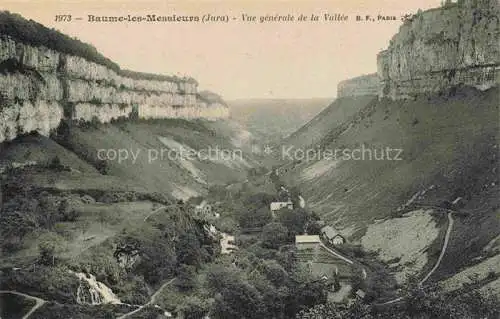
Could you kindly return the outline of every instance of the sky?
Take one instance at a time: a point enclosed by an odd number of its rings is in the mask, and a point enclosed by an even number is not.
[[[335,97],[337,85],[340,81],[360,75],[376,72],[376,54],[386,48],[401,24],[400,17],[404,14],[439,6],[440,0],[339,0],[319,1],[311,0],[289,1],[261,0],[245,1],[237,0],[215,1],[178,1],[76,0],[72,1],[40,0],[2,0],[0,8],[17,13],[93,45],[103,54],[124,68],[144,72],[193,76],[199,83],[199,90],[208,89],[223,96],[226,100],[250,98],[294,98]],[[218,15],[231,17],[229,22],[201,23],[188,22],[126,23],[88,23],[88,15],[101,16],[129,15],[155,14],[160,15]],[[277,15],[294,15],[296,20],[301,13],[309,18],[313,14],[319,16],[319,21],[269,22],[259,23],[260,16]],[[396,16],[398,21],[375,21],[355,22],[355,15],[376,17],[380,14],[384,16]],[[324,22],[324,14],[348,15],[348,22]],[[72,15],[72,22],[55,22],[55,15]],[[256,22],[242,21],[242,14],[258,17]]]

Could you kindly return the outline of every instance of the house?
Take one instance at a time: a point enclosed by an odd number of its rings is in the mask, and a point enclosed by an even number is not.
[[[293,210],[293,203],[290,201],[292,200],[289,200],[285,202],[273,202],[270,204],[270,208],[273,220],[274,219],[276,218],[276,212],[283,208],[286,208],[290,210]]]
[[[206,219],[211,219],[209,220],[220,218],[220,214],[214,211],[214,207],[210,204],[209,205],[208,201],[200,197],[192,199],[191,198],[188,202],[190,206],[194,208],[194,215],[199,218]]]
[[[295,243],[297,250],[315,250],[319,249],[321,242],[320,237],[317,235],[296,235],[295,238]]]
[[[195,206],[195,213],[198,215],[202,214],[209,215],[212,213],[212,207],[206,200],[202,200],[199,204]]]
[[[222,234],[222,238],[220,242],[221,246],[221,253],[224,254],[230,254],[234,251],[238,249],[238,248],[235,244],[235,238],[234,236],[223,233]]]
[[[344,237],[331,226],[326,226],[321,229],[321,233],[325,240],[329,242],[330,244],[335,245],[340,245],[345,243],[346,241]]]
[[[287,208],[291,210],[293,209],[293,204],[291,200],[289,200],[285,202],[273,202],[270,204],[270,208],[271,212],[274,212],[283,208]]]

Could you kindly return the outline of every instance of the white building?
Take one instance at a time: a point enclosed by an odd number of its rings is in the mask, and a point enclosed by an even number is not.
[[[279,210],[283,208],[287,208],[291,210],[293,209],[293,203],[289,200],[290,201],[282,202],[272,202],[270,205],[270,210],[273,212]]]
[[[221,253],[224,254],[231,254],[233,251],[238,249],[238,248],[235,244],[235,237],[231,235],[225,234],[227,233],[222,233],[222,238],[220,242],[221,246]]]
[[[273,220],[274,219],[276,218],[276,211],[278,211],[281,209],[286,208],[290,210],[294,209],[293,208],[293,203],[289,200],[285,202],[273,202],[270,204],[270,208]]]
[[[295,238],[295,243],[297,250],[317,250],[319,247],[321,243],[320,237],[317,235],[296,235]]]
[[[205,200],[203,200],[202,202],[195,206],[195,213],[198,214],[202,214],[202,213],[207,215],[212,213],[212,206]]]

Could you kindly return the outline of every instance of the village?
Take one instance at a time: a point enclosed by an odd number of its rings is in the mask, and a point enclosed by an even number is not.
[[[306,267],[317,280],[325,282],[331,287],[328,294],[328,299],[333,302],[342,303],[351,303],[357,300],[363,300],[366,296],[366,292],[361,288],[365,285],[359,283],[353,288],[353,282],[367,280],[367,274],[366,267],[359,262],[354,261],[340,252],[339,248],[346,247],[347,241],[346,237],[332,225],[327,224],[318,218],[307,222],[302,231],[294,236],[293,241],[297,262]],[[264,227],[242,228],[236,229],[232,232],[224,232],[215,227],[221,219],[228,215],[228,212],[221,211],[224,205],[221,201],[213,201],[209,198],[197,197],[187,201],[190,210],[194,216],[210,224],[207,230],[214,236],[218,236],[222,255],[234,256],[233,263],[237,262],[238,245],[239,237],[260,236]],[[276,222],[279,216],[298,209],[306,212],[306,201],[302,196],[289,191],[284,185],[279,185],[275,200],[270,202],[266,208],[270,212],[271,222]]]

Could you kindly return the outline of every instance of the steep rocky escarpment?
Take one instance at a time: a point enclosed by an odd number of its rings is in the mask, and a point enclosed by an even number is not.
[[[355,96],[372,95],[377,95],[380,89],[380,81],[377,74],[373,72],[373,74],[364,75],[356,77],[351,79],[345,80],[339,83],[337,89],[337,97]]]
[[[498,45],[500,33],[500,8],[497,0],[464,0],[456,3],[418,13],[402,25],[398,33],[393,37],[387,50],[380,52],[377,58],[378,70],[378,75],[382,82],[381,90],[378,96],[396,99],[412,97],[422,92],[436,92],[458,85],[472,86],[484,91],[499,82],[500,49]]]
[[[196,118],[215,119],[228,117],[229,113],[227,106],[220,102],[204,99],[197,92],[197,82],[190,78],[160,77],[141,77],[134,73],[118,72],[107,66],[41,46],[35,46],[23,43],[4,34],[0,34],[0,142],[13,139],[20,134],[36,131],[44,135],[57,128],[62,118],[77,120],[90,121],[94,118],[106,124],[112,120],[133,115],[140,118]]]
[[[279,177],[287,184],[299,187],[310,208],[352,240],[356,241],[364,236],[379,233],[381,228],[390,224],[382,224],[370,233],[370,225],[377,221],[402,216],[401,222],[408,223],[407,227],[415,227],[404,213],[428,207],[438,207],[436,211],[428,212],[438,221],[440,232],[445,230],[446,216],[439,207],[446,207],[459,198],[463,200],[460,207],[452,206],[465,215],[456,216],[446,255],[442,261],[442,265],[433,278],[446,275],[470,263],[473,258],[482,258],[482,248],[496,237],[500,228],[498,217],[498,87],[483,92],[472,88],[459,88],[453,96],[435,94],[428,96],[418,96],[416,100],[379,100],[375,98],[340,125],[335,118],[329,117],[331,130],[325,132],[322,122],[316,122],[300,131],[305,135],[297,142],[291,141],[297,147],[303,146],[300,142],[318,138],[312,132],[323,132],[324,138],[318,143],[326,150],[322,153],[316,151],[309,157],[294,165]],[[439,238],[426,253],[427,266],[423,258],[418,267],[430,270],[441,249]],[[374,251],[379,249],[392,258],[396,258],[396,252],[391,246],[383,246],[389,237],[370,242]],[[404,254],[418,256],[422,251],[419,245],[429,245],[437,236],[420,237],[420,242],[412,242],[412,251]],[[398,237],[385,228],[393,241],[399,241]],[[337,156],[327,156],[327,151],[333,154],[339,149]],[[351,108],[360,103],[352,100]],[[429,224],[429,232],[435,227]]]

